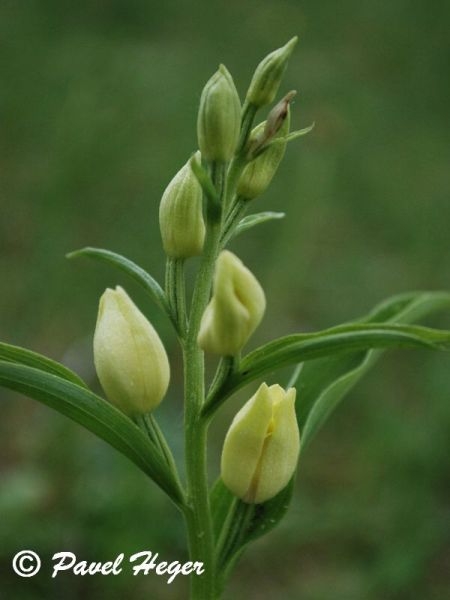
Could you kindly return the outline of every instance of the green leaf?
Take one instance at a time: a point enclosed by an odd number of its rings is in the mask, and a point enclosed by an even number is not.
[[[211,504],[214,530],[216,539],[216,558],[219,572],[223,576],[222,584],[238,559],[248,544],[264,535],[274,528],[284,516],[289,506],[294,491],[294,479],[278,494],[270,500],[262,504],[246,504],[232,494],[219,478],[211,490]]]
[[[318,431],[342,399],[375,363],[384,352],[377,350],[367,350],[345,354],[341,354],[304,363],[297,381],[297,414],[300,428],[302,432],[301,439],[302,451],[308,446]],[[387,322],[406,323],[419,320],[427,315],[439,310],[450,307],[450,294],[438,292],[416,292],[397,296],[387,300],[376,307],[366,316],[361,320],[368,323]]]
[[[279,368],[318,358],[374,348],[395,348],[422,347],[438,350],[450,350],[450,332],[415,326],[368,323],[356,323],[343,325],[312,334],[295,334],[278,339],[258,348],[243,358],[237,371],[229,378],[224,383],[204,406],[203,415],[211,415],[224,400],[241,387],[254,380],[270,373]]]
[[[28,366],[0,361],[0,385],[39,401],[77,422],[125,455],[162,488],[179,507],[183,502],[182,493],[172,474],[154,446],[143,432],[125,415],[103,399],[92,392],[63,378]]]
[[[139,284],[150,297],[167,315],[177,330],[177,325],[173,318],[165,293],[157,281],[148,273],[134,262],[123,256],[105,249],[88,247],[72,252],[66,255],[68,259],[83,257],[91,258],[111,265],[126,273]]]
[[[21,347],[16,346],[0,342],[0,361],[11,362],[28,366],[56,375],[66,380],[74,383],[85,388],[88,388],[84,381],[76,374],[65,366],[42,355]]]
[[[254,157],[260,156],[262,154],[270,147],[278,144],[285,144],[295,140],[306,135],[312,131],[315,126],[315,121],[309,126],[292,132],[285,136],[275,138],[270,141],[266,144],[258,151],[254,155]]]
[[[276,220],[281,219],[285,217],[285,213],[279,212],[274,212],[268,211],[249,215],[241,220],[232,233],[230,239],[232,239],[251,228],[264,223],[271,220]]]
[[[296,379],[298,388],[297,414],[302,435],[301,440],[303,450],[346,392],[360,379],[382,354],[381,350],[336,351],[333,336],[348,332],[384,335],[407,336],[408,341],[402,337],[394,342],[392,338],[378,338],[369,342],[387,346],[416,344],[446,349],[448,345],[449,333],[417,327],[388,326],[391,322],[404,323],[419,319],[433,312],[450,306],[450,294],[419,292],[397,296],[382,303],[361,320],[364,324],[351,324],[302,338],[305,343],[307,339],[315,342],[326,339],[331,343],[332,355],[298,364],[289,383],[294,386]],[[217,560],[222,573],[221,585],[248,544],[266,533],[278,524],[288,509],[293,493],[293,481],[273,499],[262,505],[247,505],[232,495],[219,478],[211,492],[211,501],[214,529],[217,542]],[[305,346],[300,349],[308,357],[310,352],[314,353],[318,348]],[[266,360],[260,350],[251,354],[259,360]],[[272,343],[280,352],[283,344],[277,345],[282,339]],[[347,339],[350,348],[354,342],[358,345],[362,341]],[[293,344],[299,342],[299,336],[294,336]],[[328,352],[326,344],[319,352]],[[387,323],[380,327],[382,321]],[[291,351],[290,342],[287,347]]]

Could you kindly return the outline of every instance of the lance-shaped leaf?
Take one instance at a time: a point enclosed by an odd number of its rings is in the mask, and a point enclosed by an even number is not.
[[[202,414],[211,415],[224,400],[241,387],[257,378],[267,375],[279,368],[322,357],[374,348],[395,348],[422,347],[438,350],[450,350],[450,332],[416,326],[367,323],[358,323],[331,328],[317,333],[290,335],[273,341],[258,348],[243,358],[238,369],[206,403]]]
[[[0,361],[0,385],[39,401],[82,425],[122,453],[132,461],[168,494],[175,504],[181,506],[183,502],[183,495],[173,475],[153,444],[146,436],[129,418],[93,392],[55,375],[27,366]]]
[[[177,325],[171,312],[165,293],[157,281],[141,267],[127,258],[114,252],[104,249],[88,247],[72,252],[66,255],[69,259],[81,257],[85,257],[109,264],[126,273],[140,285],[151,299],[156,303],[169,318],[177,330]]]
[[[343,397],[368,370],[382,354],[381,350],[359,350],[355,352],[339,352],[325,358],[320,358],[303,363],[302,368],[297,365],[289,387],[297,381],[298,396],[297,413],[301,434],[302,450],[306,447],[325,420]],[[217,560],[222,572],[221,586],[244,550],[247,544],[268,532],[279,523],[288,509],[293,493],[293,481],[273,499],[261,505],[249,505],[242,502],[229,491],[219,478],[211,492],[211,501],[217,548]],[[388,322],[409,322],[417,320],[431,313],[450,306],[450,294],[438,292],[418,292],[396,296],[382,303],[361,320],[370,323]]]
[[[63,365],[40,354],[21,347],[0,342],[0,360],[29,366],[58,376],[85,388],[88,388],[84,381],[75,373]]]
[[[366,350],[343,355],[341,354],[304,363],[297,380],[298,400],[296,404],[298,422],[301,432],[301,444],[302,452],[308,446],[320,428],[342,399],[377,361],[384,352],[380,350]],[[399,295],[385,301],[376,307],[366,316],[362,320],[368,323],[387,322],[406,323],[419,320],[428,315],[439,310],[450,307],[450,294],[438,292],[418,292]]]
[[[253,214],[243,218],[239,223],[231,234],[230,239],[234,238],[243,233],[249,229],[269,221],[273,220],[277,220],[281,219],[285,217],[285,213],[281,212],[275,212],[267,211],[265,212]]]

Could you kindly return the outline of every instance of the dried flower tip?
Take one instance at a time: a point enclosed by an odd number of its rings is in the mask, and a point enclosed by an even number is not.
[[[285,122],[289,114],[289,106],[297,92],[293,90],[288,93],[270,112],[266,121],[264,129],[259,130],[257,133],[253,132],[247,145],[246,155],[248,160],[251,160],[260,154],[269,143],[269,142],[275,138]]]
[[[244,199],[251,200],[259,196],[267,189],[273,178],[284,156],[287,143],[285,138],[289,131],[290,118],[288,109],[287,118],[284,119],[281,126],[275,135],[273,142],[254,159],[246,165],[240,177],[237,188],[237,195]],[[255,144],[257,152],[259,147],[259,142],[266,129],[267,125],[264,121],[256,127],[252,132],[250,138],[250,145]]]

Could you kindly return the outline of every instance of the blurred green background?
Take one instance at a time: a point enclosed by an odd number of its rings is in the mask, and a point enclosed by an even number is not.
[[[0,274],[1,278],[0,339],[37,350],[70,365],[98,389],[92,366],[91,344],[99,296],[106,286],[122,283],[156,325],[169,351],[173,372],[170,393],[157,414],[180,459],[182,424],[180,357],[170,327],[134,285],[104,265],[65,261],[64,253],[85,245],[106,247],[130,256],[162,281],[164,263],[157,223],[158,202],[167,182],[195,149],[195,118],[201,88],[221,61],[229,68],[243,97],[254,67],[265,54],[297,33],[301,38],[280,93],[294,88],[300,91],[292,111],[294,128],[316,121],[315,131],[290,147],[275,182],[254,209],[286,210],[288,218],[251,231],[233,247],[263,283],[268,299],[267,316],[251,345],[291,331],[311,331],[362,315],[385,296],[413,289],[450,289],[450,183],[448,39],[449,4],[442,1],[331,1],[265,0],[206,2],[123,0],[4,0],[0,6],[1,74]],[[449,466],[450,386],[449,357],[421,351],[391,352],[345,401],[302,459],[295,502],[282,525],[245,555],[229,587],[227,598],[327,600],[439,600],[450,596]],[[89,433],[33,401],[2,391],[0,466],[0,596],[10,599],[61,598],[185,598],[187,583],[179,578],[169,587],[160,577],[50,577],[49,558],[56,552],[69,549],[85,560],[104,560],[150,548],[168,560],[185,559],[183,528],[177,513],[134,466]],[[14,553],[27,547],[39,551],[45,564],[40,576],[20,580],[9,566]],[[211,436],[211,469],[214,477],[225,429],[250,389],[222,410]],[[427,321],[431,325],[450,327],[449,315]]]

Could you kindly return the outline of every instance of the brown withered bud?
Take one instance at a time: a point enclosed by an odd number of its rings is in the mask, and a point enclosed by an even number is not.
[[[260,154],[271,140],[273,140],[276,135],[279,131],[288,115],[289,109],[289,105],[298,92],[292,90],[281,99],[273,108],[268,115],[264,129],[261,133],[250,141],[247,151],[247,158],[251,160]]]

